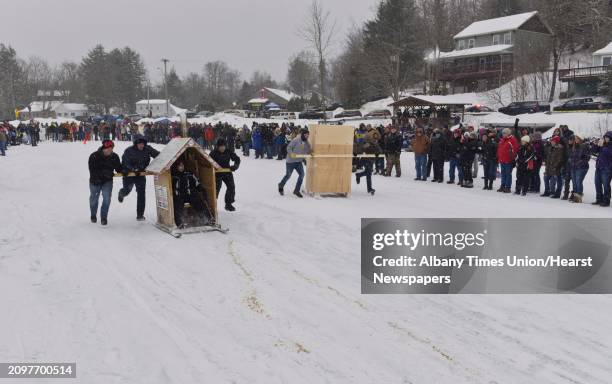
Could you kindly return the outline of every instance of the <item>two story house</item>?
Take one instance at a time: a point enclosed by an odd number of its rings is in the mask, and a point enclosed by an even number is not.
[[[484,91],[496,88],[509,81],[518,75],[526,73],[531,73],[549,68],[552,45],[552,32],[536,11],[475,22],[454,36],[454,50],[450,52],[440,52],[435,59],[437,68],[438,79],[450,93],[456,93]]]
[[[612,65],[612,41],[607,46],[595,51],[592,55],[593,59],[592,66],[578,66],[565,69],[565,68],[559,70],[559,80],[564,83],[568,83],[566,97],[592,96],[597,94],[599,86],[610,69]]]

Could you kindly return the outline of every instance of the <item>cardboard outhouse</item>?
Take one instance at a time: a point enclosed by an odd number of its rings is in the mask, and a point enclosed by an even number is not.
[[[214,230],[223,231],[218,221],[216,194],[215,171],[220,170],[220,166],[191,138],[176,138],[171,140],[160,154],[150,164],[147,168],[147,173],[154,175],[155,194],[156,198],[157,218],[156,227],[177,237],[185,233],[205,232]],[[194,213],[192,208],[187,203],[184,210],[185,214],[184,222],[187,227],[178,229],[175,222],[172,179],[172,167],[179,158],[184,159],[185,170],[191,172],[199,181],[203,188],[202,199],[206,206],[205,219]]]
[[[307,158],[306,183],[306,191],[310,194],[321,195],[328,194],[348,196],[351,192],[354,131],[354,127],[339,125],[310,125],[309,130],[309,141],[314,155]]]

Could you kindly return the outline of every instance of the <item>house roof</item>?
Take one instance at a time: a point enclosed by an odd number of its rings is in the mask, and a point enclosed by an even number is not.
[[[29,104],[30,110],[26,107],[26,108],[20,110],[20,112],[25,113],[32,111],[30,112],[39,112],[53,110],[63,103],[62,101],[49,101],[45,102],[41,101],[34,101]]]
[[[195,148],[216,170],[221,168],[192,138],[175,138],[168,143],[163,150],[150,164],[147,168],[147,171],[155,174],[159,174],[168,170],[174,163],[188,148]]]
[[[446,96],[438,95],[430,96],[422,95],[416,96],[412,95],[407,97],[389,105],[390,106],[441,106],[456,105],[460,106],[471,105],[475,102],[469,97],[463,97],[454,95],[450,95]]]
[[[254,98],[250,100],[249,99],[248,104],[264,104],[268,102],[270,100],[266,98]]]
[[[469,37],[478,35],[489,34],[507,31],[516,30],[533,17],[539,13],[536,11],[531,12],[491,19],[474,22],[466,28],[453,37],[455,39]]]
[[[610,42],[607,46],[593,53],[593,55],[605,55],[612,54],[612,42]]]
[[[439,52],[439,58],[442,59],[461,57],[478,56],[482,55],[506,52],[512,49],[513,45],[507,45],[496,45],[480,47],[473,48],[461,50],[454,50],[450,52]]]
[[[272,88],[270,88],[266,87],[265,90],[276,95],[277,96],[287,101],[288,102],[293,98],[298,97],[298,95],[288,91]]]
[[[141,100],[135,103],[138,105],[157,104],[166,104],[167,101],[164,99],[152,99],[148,100],[144,99],[146,100]]]

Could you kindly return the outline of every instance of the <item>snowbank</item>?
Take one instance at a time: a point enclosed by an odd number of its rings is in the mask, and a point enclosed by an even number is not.
[[[303,199],[279,196],[275,187],[285,171],[284,161],[244,159],[236,175],[238,212],[220,212],[220,220],[231,232],[190,235],[177,240],[154,228],[155,208],[153,179],[147,179],[147,223],[135,222],[136,193],[132,192],[121,205],[115,199],[122,180],[116,180],[108,227],[89,224],[87,157],[100,143],[42,143],[37,147],[21,146],[9,149],[8,156],[0,159],[3,168],[0,229],[0,295],[4,309],[0,321],[0,361],[77,361],[81,383],[195,383],[204,381],[214,383],[420,383],[461,384],[500,383],[555,384],[560,382],[607,383],[612,373],[611,297],[603,295],[480,295],[451,296],[419,295],[360,295],[360,217],[610,217],[610,210],[585,204],[577,205],[532,195],[524,198],[430,182],[414,182],[413,156],[403,153],[403,178],[374,177],[375,197],[366,194],[364,185],[354,184],[351,198]],[[593,199],[592,170],[585,181],[586,200]],[[120,155],[130,143],[117,142],[116,150]]]

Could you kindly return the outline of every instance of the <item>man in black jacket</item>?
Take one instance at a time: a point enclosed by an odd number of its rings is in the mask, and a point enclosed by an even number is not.
[[[401,167],[400,160],[403,140],[401,135],[398,131],[396,126],[390,126],[390,132],[384,136],[384,149],[387,156],[387,162],[386,175],[390,176],[395,165],[396,177],[401,177]]]
[[[101,208],[101,225],[107,225],[107,218],[110,205],[113,185],[114,172],[122,172],[122,166],[118,155],[113,152],[114,144],[111,140],[105,140],[97,151],[91,154],[88,161],[90,174],[90,196],[89,200],[91,215],[91,222],[96,224],[99,199],[101,193],[103,200]]]
[[[137,198],[137,221],[145,221],[144,213],[145,209],[146,178],[144,175],[134,176],[127,176],[129,172],[140,173],[144,173],[150,162],[150,159],[158,156],[159,152],[147,144],[147,140],[143,137],[139,135],[134,139],[134,145],[126,149],[122,157],[123,171],[123,187],[119,192],[118,199],[121,204],[124,198],[129,194],[134,186],[136,186]]]
[[[222,183],[225,183],[226,187],[225,202],[225,210],[232,212],[236,210],[233,204],[235,200],[235,185],[232,171],[236,171],[239,167],[241,159],[234,152],[226,149],[226,141],[223,139],[218,139],[216,147],[210,154],[211,158],[224,169],[228,169],[232,172],[222,172],[216,173],[216,193],[218,198]],[[233,165],[229,164],[233,161]]]
[[[203,219],[207,212],[207,205],[202,196],[205,192],[199,181],[193,173],[185,170],[184,160],[179,159],[174,165],[172,171],[172,187],[174,211],[175,223],[177,227],[184,228],[183,215],[185,203],[189,203],[195,212]],[[208,219],[211,219],[209,209],[208,211]]]

